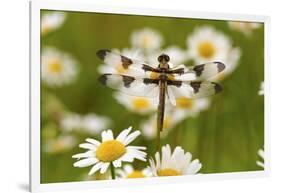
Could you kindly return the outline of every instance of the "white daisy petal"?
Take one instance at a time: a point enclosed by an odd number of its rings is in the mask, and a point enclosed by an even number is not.
[[[125,154],[119,159],[125,162],[133,162],[133,160],[134,160],[132,156],[128,154]]]
[[[114,161],[113,162],[114,167],[119,168],[117,167],[121,167],[121,161],[119,159]]]
[[[88,143],[82,143],[84,144],[80,144],[79,147],[81,148],[93,150],[96,150],[97,147],[95,145]]]
[[[155,164],[154,160],[152,159],[149,160],[151,170],[153,174],[153,176],[158,176],[157,173],[158,168],[157,167]]]
[[[72,156],[72,158],[78,158],[76,159],[91,157],[89,156],[93,155],[93,152],[92,151],[88,151],[84,153],[80,153]]]
[[[171,146],[167,145],[162,147],[162,158],[160,158],[160,154],[158,151],[155,155],[155,163],[153,159],[149,160],[151,172],[153,176],[163,176],[180,175],[197,174],[201,168],[202,166],[198,159],[193,161],[190,164],[191,157],[192,157],[190,153],[185,153],[182,147],[177,146],[173,152],[172,152],[170,147]]]
[[[146,150],[147,148],[143,146],[129,146],[126,148],[131,149],[142,150]]]
[[[101,143],[98,141],[94,139],[87,138],[86,141],[96,146],[99,146]]]
[[[264,159],[265,161],[264,156],[264,150],[263,149],[259,149],[258,152],[258,154],[262,160],[263,161],[256,161],[256,164],[259,166],[264,168]]]
[[[141,134],[140,131],[136,131],[134,132],[127,136],[127,137],[124,142],[125,145],[127,145],[133,141],[135,139]]]
[[[89,158],[85,159],[78,161],[74,163],[74,167],[87,167],[94,164],[98,162],[99,161],[95,158]]]
[[[258,155],[262,158],[264,159],[264,152],[261,148],[258,152]]]
[[[144,161],[146,161],[146,153],[144,152],[139,151],[135,150],[128,150],[128,154],[130,154],[133,158],[138,159]]]
[[[112,130],[108,130],[107,133],[108,140],[113,140],[114,138],[113,139],[113,134]]]
[[[102,142],[109,141],[107,140],[112,140],[113,139],[113,135],[111,130],[105,130],[107,131],[103,131],[102,134]]]
[[[128,153],[134,154],[138,154],[141,155],[146,156],[146,152],[140,151],[141,150],[132,149],[128,149]]]
[[[195,174],[201,169],[202,165],[200,164],[198,159],[194,160],[190,163],[190,164],[186,171],[187,174]]]
[[[171,154],[171,150],[169,145],[165,145],[167,146],[163,146],[162,149],[162,159],[161,166],[165,168],[165,166],[166,168],[168,164],[169,166],[171,159],[170,161]]]
[[[103,165],[101,167],[100,173],[103,174],[106,172],[110,164],[108,161],[107,163],[103,163]]]
[[[156,164],[156,168],[159,169],[161,167],[160,154],[158,151],[155,155]]]
[[[174,151],[171,158],[174,162],[175,166],[177,169],[177,170],[181,170],[179,171],[183,170],[184,167],[187,162],[186,161],[184,158],[185,156],[184,151],[181,147],[177,146]]]
[[[101,170],[102,165],[103,167],[103,162],[99,162],[95,165],[94,165],[88,174],[89,175],[91,175],[98,171],[100,168]]]
[[[130,132],[132,128],[133,127],[129,127],[129,128],[124,130],[120,133],[116,139],[117,140],[121,142],[124,142],[127,137],[127,136]]]
[[[185,170],[189,167],[189,165],[192,159],[192,157],[191,153],[187,152],[184,156],[184,158],[183,158],[185,163],[185,167],[182,169]]]
[[[261,167],[264,168],[264,163],[263,163],[260,161],[256,161],[256,164]]]

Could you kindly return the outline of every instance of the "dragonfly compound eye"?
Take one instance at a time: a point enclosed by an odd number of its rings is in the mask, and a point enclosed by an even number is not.
[[[158,61],[161,63],[166,63],[170,61],[170,57],[169,56],[165,54],[161,54],[158,58]]]

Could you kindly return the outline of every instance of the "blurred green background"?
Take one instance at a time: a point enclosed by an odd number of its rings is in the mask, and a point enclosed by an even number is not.
[[[110,127],[116,135],[122,130],[132,125],[134,129],[138,129],[140,121],[143,120],[143,116],[132,113],[116,102],[112,95],[113,91],[101,85],[97,81],[98,74],[97,67],[103,63],[96,56],[96,51],[105,48],[116,48],[120,49],[130,47],[129,38],[133,31],[146,27],[150,27],[160,32],[164,40],[163,48],[173,44],[186,49],[186,38],[197,27],[208,25],[228,35],[233,40],[233,46],[240,48],[242,54],[237,67],[234,72],[221,82],[224,90],[221,94],[212,97],[212,101],[209,108],[194,118],[187,118],[171,131],[167,137],[163,140],[163,144],[169,143],[173,148],[177,145],[181,146],[187,151],[191,152],[194,158],[198,158],[203,166],[200,173],[217,173],[262,170],[255,164],[258,159],[257,151],[264,146],[264,97],[257,94],[264,77],[264,30],[263,26],[255,30],[251,37],[247,37],[242,33],[231,30],[226,21],[138,16],[71,12],[67,12],[67,16],[63,25],[55,31],[41,38],[41,46],[51,46],[70,54],[78,61],[78,67],[79,71],[75,81],[70,84],[59,87],[50,87],[43,83],[41,85],[41,99],[42,103],[41,116],[41,148],[46,141],[62,133],[58,120],[60,116],[60,110],[85,114],[93,112],[99,115],[103,115],[113,119]],[[76,146],[63,152],[52,154],[41,151],[41,183],[80,181],[87,175],[89,168],[74,168],[73,164],[75,160],[71,158],[72,155],[84,151]],[[133,144],[147,146],[149,157],[154,154],[154,141],[139,137]],[[78,144],[83,142],[88,137],[100,139],[100,135],[91,135],[83,133],[73,132]],[[140,168],[145,167],[146,163],[134,162],[135,167]],[[52,12],[45,10],[42,14]]]

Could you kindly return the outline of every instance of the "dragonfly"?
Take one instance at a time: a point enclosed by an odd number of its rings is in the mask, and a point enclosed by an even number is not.
[[[164,53],[158,56],[158,64],[150,65],[142,61],[124,56],[116,52],[106,49],[97,51],[97,55],[106,65],[118,65],[123,69],[122,74],[114,73],[110,73],[102,74],[98,79],[103,85],[122,92],[126,94],[141,97],[149,97],[151,98],[158,97],[157,124],[157,128],[160,134],[163,129],[165,106],[167,99],[172,105],[176,105],[176,99],[184,97],[189,99],[193,99],[205,97],[216,94],[222,91],[222,87],[217,83],[208,80],[224,70],[226,65],[221,62],[215,61],[188,67],[185,65],[179,65],[173,68],[170,62],[170,57]]]

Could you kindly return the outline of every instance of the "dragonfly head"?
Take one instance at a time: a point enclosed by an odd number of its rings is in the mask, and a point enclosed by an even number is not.
[[[169,68],[168,62],[170,61],[170,57],[166,54],[161,54],[158,58],[159,63],[159,67],[162,68]]]

